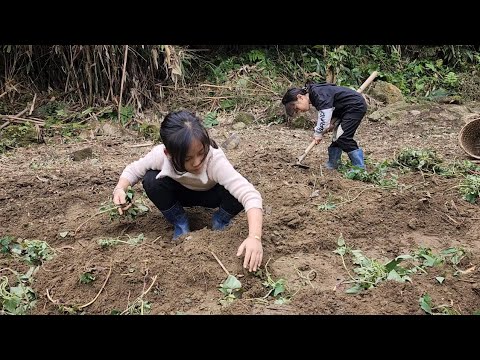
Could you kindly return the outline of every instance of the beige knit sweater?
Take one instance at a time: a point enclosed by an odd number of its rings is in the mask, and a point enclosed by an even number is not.
[[[121,176],[129,181],[132,186],[136,184],[145,174],[149,170],[160,170],[157,178],[169,177],[178,182],[187,188],[197,191],[206,191],[210,189],[218,183],[223,186],[244,206],[245,212],[252,208],[257,208],[262,209],[262,198],[260,194],[251,183],[235,170],[220,148],[216,149],[211,146],[208,154],[204,162],[200,174],[195,174],[189,173],[179,174],[175,172],[172,162],[164,153],[165,146],[162,144],[155,147],[143,157],[129,164],[122,172]]]

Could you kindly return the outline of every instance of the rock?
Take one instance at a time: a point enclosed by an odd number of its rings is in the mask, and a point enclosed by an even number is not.
[[[400,90],[394,85],[390,83],[383,81],[379,80],[374,83],[373,88],[369,90],[368,94],[375,99],[383,102],[386,104],[390,104],[395,103],[400,101],[404,101],[404,98]]]
[[[73,152],[71,155],[73,161],[81,161],[92,157],[93,155],[92,148],[90,147],[88,148],[87,148]]]
[[[408,223],[408,227],[409,227],[414,230],[417,228],[417,220],[415,218],[411,218],[413,219],[410,219]]]
[[[366,116],[367,119],[374,122],[381,121],[388,121],[391,125],[391,123],[395,123],[400,119],[404,118],[409,112],[414,110],[406,111],[412,106],[404,102],[397,102],[397,103],[389,105],[378,110]]]
[[[238,123],[240,122],[246,124],[244,125],[249,125],[253,123],[255,121],[255,117],[252,114],[244,112],[239,112],[234,119],[233,123]]]
[[[222,148],[229,150],[237,148],[240,142],[240,137],[235,133],[231,134],[221,145]]]
[[[236,130],[240,130],[246,128],[246,124],[242,122],[237,122],[239,123],[234,123],[232,126],[233,129]]]
[[[453,95],[455,96],[445,96],[435,97],[433,100],[439,103],[446,104],[462,104],[463,102],[462,98],[458,95]]]
[[[113,124],[106,122],[108,123],[103,124],[100,130],[100,133],[106,136],[116,137],[120,137],[125,134],[125,133],[124,129],[117,126],[111,125]]]
[[[91,177],[90,180],[90,182],[94,184],[99,185],[103,184],[103,183],[102,179],[101,179],[97,177]]]
[[[291,228],[296,228],[300,225],[301,221],[301,219],[300,218],[296,218],[292,220],[287,223],[287,226]]]

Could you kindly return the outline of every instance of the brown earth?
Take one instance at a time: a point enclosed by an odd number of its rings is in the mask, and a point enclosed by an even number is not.
[[[418,299],[427,292],[435,305],[446,304],[458,314],[471,314],[480,309],[480,220],[479,206],[463,200],[455,187],[460,179],[412,172],[399,175],[400,188],[389,191],[366,183],[345,179],[339,172],[328,172],[322,166],[326,159],[327,141],[314,148],[303,162],[311,166],[308,170],[291,166],[309,143],[311,130],[293,130],[281,125],[252,125],[236,132],[241,138],[239,146],[225,151],[234,166],[255,185],[264,197],[263,271],[266,264],[272,280],[285,279],[290,302],[286,304],[275,304],[261,278],[242,269],[242,259],[234,255],[247,233],[246,215],[242,212],[227,230],[213,233],[210,228],[211,210],[187,209],[191,218],[192,233],[178,244],[171,243],[172,229],[152,203],[147,201],[152,211],[132,222],[111,222],[106,214],[96,215],[103,201],[108,200],[124,166],[149,151],[151,147],[128,147],[142,142],[129,134],[120,138],[102,137],[64,145],[60,139],[48,139],[48,144],[16,149],[0,156],[0,236],[12,235],[16,238],[45,240],[55,251],[55,256],[43,264],[35,274],[32,287],[39,298],[32,314],[60,314],[71,308],[82,308],[76,313],[101,314],[126,311],[141,294],[150,305],[150,314],[422,314]],[[468,158],[457,143],[458,132],[465,123],[453,110],[454,105],[431,105],[393,123],[363,121],[356,136],[370,164],[390,159],[404,147],[433,149],[448,162]],[[455,275],[452,265],[439,266],[411,275],[412,282],[385,281],[359,294],[347,294],[345,282],[353,272],[354,264],[346,257],[347,274],[340,256],[334,253],[341,233],[348,246],[380,261],[413,252],[420,246],[430,247],[435,252],[454,246],[467,248],[469,256],[457,266],[462,270],[471,269],[462,275]],[[217,286],[226,279],[226,274],[211,253],[216,254],[227,269],[241,281],[244,291],[242,297],[225,306],[218,301],[223,297]],[[124,240],[144,233],[145,239],[140,245],[119,244],[106,249],[100,247],[96,240],[119,237]],[[24,274],[30,267],[12,256],[0,255],[0,269],[10,268]],[[211,129],[211,135],[221,144],[233,131],[228,124]],[[93,158],[74,162],[69,154],[87,147],[93,148]],[[326,202],[329,197],[342,205],[330,211],[318,211],[317,206]],[[80,274],[91,271],[97,278],[90,284],[79,283]],[[436,276],[446,277],[442,285],[435,280]],[[142,193],[141,183],[135,186],[137,195]]]

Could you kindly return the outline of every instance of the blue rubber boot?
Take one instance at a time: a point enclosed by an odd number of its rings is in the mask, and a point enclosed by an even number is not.
[[[178,202],[168,210],[162,212],[167,221],[174,225],[173,241],[180,236],[189,232],[190,232],[189,223],[186,213],[182,206]]]
[[[220,207],[219,208],[219,209],[213,213],[212,220],[212,229],[215,230],[223,230],[230,224],[230,220],[235,216],[233,216]]]
[[[348,153],[348,155],[350,159],[353,166],[356,166],[360,168],[365,169],[364,158],[364,154],[362,149],[360,148],[357,149]]]
[[[332,170],[337,169],[341,158],[342,153],[342,149],[338,147],[328,147],[328,151],[329,159],[325,166],[327,169]]]

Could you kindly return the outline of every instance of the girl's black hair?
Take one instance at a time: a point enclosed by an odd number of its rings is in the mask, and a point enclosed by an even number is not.
[[[189,148],[194,140],[198,140],[203,145],[205,156],[206,157],[209,151],[210,145],[215,148],[219,148],[216,143],[209,135],[200,118],[193,113],[185,110],[172,112],[166,115],[160,127],[160,139],[171,156],[173,165],[177,172],[186,172],[185,165],[185,159],[188,152]]]
[[[308,91],[306,87],[302,88],[294,88],[288,89],[282,99],[282,103],[285,107],[286,112],[288,116],[293,116],[295,113],[295,109],[294,102],[297,101],[297,95],[306,95]]]
[[[294,103],[297,99],[297,95],[306,95],[309,91],[310,86],[316,83],[312,80],[307,80],[304,87],[302,88],[292,88],[288,90],[285,94],[282,99],[282,103],[285,107],[286,112],[288,116],[293,116],[295,112],[294,105]]]

